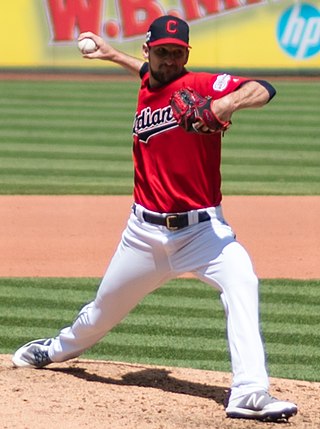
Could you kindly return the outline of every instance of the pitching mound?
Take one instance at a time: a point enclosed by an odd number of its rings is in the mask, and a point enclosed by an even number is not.
[[[205,429],[231,428],[232,429],[279,428],[279,424],[227,419],[224,410],[224,402],[227,396],[230,383],[230,374],[217,372],[99,361],[81,360],[74,360],[67,363],[54,364],[43,370],[23,369],[14,369],[11,364],[11,355],[0,355],[1,404],[0,427],[6,429],[20,428],[27,429],[41,428],[52,429],[93,429],[104,428],[121,429],[186,429],[190,428]],[[290,428],[320,428],[319,400],[320,383],[316,383],[279,379],[271,379],[271,393],[281,399],[290,399],[299,405],[299,414],[290,420]]]

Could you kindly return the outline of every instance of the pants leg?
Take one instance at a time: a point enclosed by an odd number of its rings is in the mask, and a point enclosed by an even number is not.
[[[142,230],[140,224],[130,219],[117,250],[102,280],[94,300],[82,308],[73,324],[61,330],[50,346],[49,353],[50,358],[56,362],[63,361],[78,356],[99,341],[135,307],[144,297],[170,278],[170,268],[167,262],[167,256],[163,248],[160,235],[150,234],[146,231]]]
[[[49,350],[49,356],[54,362],[62,361],[78,356],[101,339],[107,332],[124,318],[138,303],[146,295],[174,276],[187,271],[192,271],[202,280],[219,289],[227,318],[228,337],[233,373],[232,398],[253,390],[268,389],[268,379],[265,368],[264,352],[259,329],[258,298],[258,281],[254,273],[250,259],[244,248],[234,240],[232,231],[219,214],[211,221],[174,233],[164,232],[159,228],[141,224],[132,214],[119,246],[101,283],[95,299],[83,308],[72,325],[62,330],[52,343]]]
[[[207,267],[197,273],[202,280],[218,288],[221,292],[221,299],[227,316],[227,333],[233,373],[232,391],[231,396],[236,397],[249,392],[268,388],[268,378],[265,366],[265,356],[259,326],[258,280],[255,274],[249,257],[245,249],[238,242],[234,241],[224,247],[220,255]]]

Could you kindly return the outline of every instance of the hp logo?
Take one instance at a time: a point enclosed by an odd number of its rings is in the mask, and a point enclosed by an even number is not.
[[[295,58],[300,60],[309,58],[316,55],[320,52],[320,11],[315,7],[309,4],[298,3],[286,10],[280,18],[277,29],[277,38],[281,47],[286,53]]]

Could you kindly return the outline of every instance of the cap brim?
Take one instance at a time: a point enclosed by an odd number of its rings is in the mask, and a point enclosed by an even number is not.
[[[164,44],[173,44],[189,48],[191,48],[191,46],[187,43],[179,39],[173,38],[163,38],[152,42],[148,42],[148,44],[151,48],[152,47]]]

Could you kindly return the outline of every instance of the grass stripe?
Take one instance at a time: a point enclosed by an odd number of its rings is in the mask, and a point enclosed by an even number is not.
[[[289,154],[285,152],[281,153],[277,153],[277,159],[272,158],[268,153],[262,151],[258,151],[254,154],[249,150],[242,150],[237,160],[226,151],[223,157],[223,168],[226,168],[230,166],[235,166],[240,168],[244,166],[267,166],[270,170],[270,164],[274,167],[297,167],[301,166],[301,161],[305,167],[317,167],[319,166],[317,157],[318,153],[314,151],[306,152],[298,151],[294,151]]]
[[[80,161],[76,165],[73,162],[68,169],[64,168],[54,168],[50,162],[46,169],[46,162],[44,159],[41,163],[42,168],[35,166],[31,168],[20,168],[18,172],[17,171],[16,165],[4,168],[2,167],[0,171],[0,175],[7,176],[11,175],[20,176],[42,176],[45,174],[48,176],[59,176],[60,178],[64,176],[69,177],[77,177],[82,178],[86,175],[90,174],[94,174],[95,178],[106,177],[127,177],[132,171],[132,164],[127,162],[126,169],[122,163],[122,169],[117,168],[117,162],[110,163],[106,163],[105,168],[97,162],[82,164],[80,169]]]
[[[268,181],[255,182],[253,181],[242,181],[238,182],[237,180],[232,181],[230,180],[223,184],[222,188],[224,195],[282,195],[286,196],[305,195],[320,195],[319,183],[308,182],[308,186],[304,185],[306,184],[297,180],[296,182],[287,183],[284,181],[279,182],[279,181],[274,182]]]
[[[90,143],[92,142],[94,146],[101,146],[106,147],[109,145],[125,146],[130,151],[128,142],[131,141],[126,132],[119,132],[118,134],[112,135],[112,138],[107,138],[105,133],[95,132],[94,138],[90,133],[68,132],[61,130],[59,138],[54,134],[48,131],[41,131],[41,133],[33,134],[35,133],[29,133],[29,135],[25,135],[22,131],[16,130],[9,130],[1,138],[5,145],[11,142],[25,145],[31,142],[31,144],[38,144],[41,151],[42,144],[46,145],[50,143],[55,145],[59,148],[64,145],[85,146],[86,150],[90,151]]]

